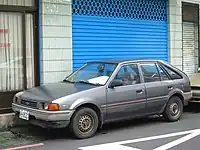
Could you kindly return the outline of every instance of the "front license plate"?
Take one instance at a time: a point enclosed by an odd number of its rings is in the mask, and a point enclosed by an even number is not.
[[[20,110],[19,118],[26,120],[29,120],[29,112],[25,110]]]

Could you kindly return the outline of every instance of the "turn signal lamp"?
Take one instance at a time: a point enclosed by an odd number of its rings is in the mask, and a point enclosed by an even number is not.
[[[50,103],[52,104],[48,104],[48,111],[59,111],[59,105],[58,104]]]

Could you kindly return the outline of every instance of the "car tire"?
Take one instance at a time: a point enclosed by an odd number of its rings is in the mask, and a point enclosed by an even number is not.
[[[165,108],[163,115],[165,120],[170,122],[174,122],[179,120],[182,115],[183,111],[183,104],[180,98],[176,96],[174,96],[170,98]]]
[[[78,109],[73,116],[70,123],[70,130],[74,136],[76,138],[80,139],[84,139],[92,137],[96,132],[98,128],[99,122],[99,121],[98,117],[96,113],[93,109],[87,108],[80,108],[82,109]]]

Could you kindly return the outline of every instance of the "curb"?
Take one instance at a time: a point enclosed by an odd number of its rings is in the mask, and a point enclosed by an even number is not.
[[[3,149],[6,150],[15,150],[26,149],[31,148],[44,146],[44,143],[39,143],[37,144],[33,144],[21,146],[9,148],[7,149]]]
[[[7,131],[9,128],[17,126],[19,127],[20,126],[26,125],[29,124],[24,121],[20,119],[19,118],[19,117],[14,114],[16,113],[8,113],[6,114],[0,114],[0,132]]]
[[[0,132],[3,131],[5,131],[6,130],[14,124],[14,120],[15,114],[13,113],[9,113],[5,114],[0,114]]]

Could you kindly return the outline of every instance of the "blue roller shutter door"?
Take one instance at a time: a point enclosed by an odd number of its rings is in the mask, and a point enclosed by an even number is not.
[[[84,62],[93,60],[118,59],[144,58],[151,59],[160,59],[168,61],[168,33],[167,10],[167,0],[86,0],[73,0],[72,32],[73,46],[73,69],[80,67]]]

